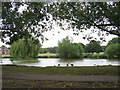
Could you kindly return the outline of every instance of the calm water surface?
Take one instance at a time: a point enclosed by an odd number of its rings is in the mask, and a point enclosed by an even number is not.
[[[119,65],[120,61],[113,60],[103,59],[87,59],[89,58],[85,59],[81,59],[83,60],[78,59],[74,60],[76,59],[68,60],[64,60],[57,58],[38,58],[38,60],[19,60],[11,61],[10,58],[0,58],[0,64],[4,64],[2,65],[8,64],[21,65],[30,66],[41,67],[54,66],[58,66],[59,63],[61,67],[62,65],[63,67],[68,65],[69,66],[71,66],[72,63],[74,66],[95,66],[99,65],[100,66],[107,65],[111,65],[116,66],[120,65],[120,63]]]

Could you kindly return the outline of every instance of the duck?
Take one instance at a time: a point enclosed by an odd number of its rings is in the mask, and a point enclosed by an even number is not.
[[[60,66],[60,64],[57,65]]]
[[[68,64],[65,65],[69,66],[69,62]]]
[[[71,64],[71,66],[74,66],[74,64]]]

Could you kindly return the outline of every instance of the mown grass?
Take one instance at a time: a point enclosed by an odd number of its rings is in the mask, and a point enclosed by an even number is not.
[[[57,54],[46,53],[44,54],[38,54],[38,58],[59,58],[59,55]]]
[[[11,56],[9,55],[1,55],[2,58],[11,58]]]
[[[25,88],[118,88],[120,83],[120,82],[67,82],[53,81],[44,81],[30,80],[17,80],[7,79],[3,79],[2,82],[2,88],[20,88],[18,89],[22,88],[20,89]]]
[[[46,53],[44,54],[38,54],[38,57],[34,57],[37,58],[59,58],[59,55],[57,54],[52,54]],[[2,55],[1,59],[2,58],[13,58],[9,55]]]
[[[13,73],[16,74],[21,74],[36,75],[109,75],[113,76],[114,75],[118,75],[118,67],[120,66],[106,66],[90,67],[35,67],[19,66],[11,66],[3,65],[2,68],[2,73],[13,74]]]
[[[56,56],[58,54],[46,53],[44,54],[38,54],[38,56]]]

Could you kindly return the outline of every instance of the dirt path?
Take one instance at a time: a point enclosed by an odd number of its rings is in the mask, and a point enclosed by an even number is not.
[[[118,78],[120,78],[120,75],[119,77],[117,76],[59,76],[45,75],[23,75],[17,74],[19,75],[11,74],[2,74],[2,79],[17,79],[32,80],[42,80],[57,81],[79,81],[77,82],[85,81],[89,82],[90,81],[99,81],[97,82],[102,81],[118,81]]]

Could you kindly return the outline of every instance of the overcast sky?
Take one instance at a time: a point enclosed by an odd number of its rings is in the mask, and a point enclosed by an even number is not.
[[[83,39],[83,33],[80,33],[78,36],[73,35],[73,31],[71,30],[67,30],[65,31],[57,27],[56,29],[46,32],[45,32],[44,36],[50,40],[48,40],[43,42],[43,47],[42,45],[43,48],[57,46],[58,41],[61,40],[67,36],[74,38],[73,39],[73,43],[80,43],[80,42],[86,45],[87,43],[88,45],[89,41],[85,39]],[[106,42],[104,42],[100,45],[107,45],[108,41],[111,40],[113,39],[111,38],[118,37],[114,35],[110,35],[105,37],[106,38]],[[92,33],[94,34],[90,34],[93,36],[97,38],[98,36],[99,35]],[[87,31],[85,32],[84,33],[85,34],[89,34],[91,33]],[[60,33],[57,32],[60,31]]]

